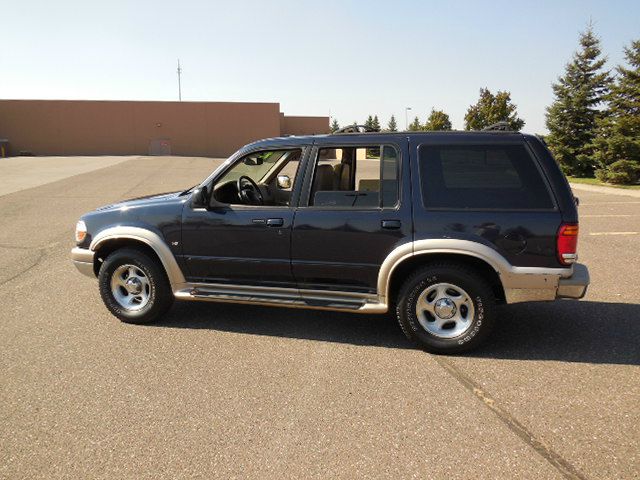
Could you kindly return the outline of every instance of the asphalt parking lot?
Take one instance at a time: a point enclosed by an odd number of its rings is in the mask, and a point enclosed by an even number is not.
[[[580,190],[581,232],[579,254],[591,270],[592,286],[584,300],[502,307],[496,332],[480,350],[462,357],[437,357],[410,347],[392,317],[214,304],[177,303],[167,317],[155,326],[124,325],[109,314],[100,301],[96,282],[77,273],[69,259],[75,221],[85,211],[124,198],[185,188],[207,176],[216,162],[207,158],[140,157],[0,196],[0,477],[5,478],[375,478],[566,478],[605,479],[638,478],[640,470],[640,232],[640,197]]]

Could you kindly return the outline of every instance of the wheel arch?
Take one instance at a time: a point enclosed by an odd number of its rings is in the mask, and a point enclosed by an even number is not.
[[[150,230],[139,227],[112,227],[101,232],[91,241],[90,249],[96,253],[94,260],[94,272],[97,276],[101,263],[109,254],[118,249],[126,247],[133,247],[141,249],[160,262],[166,274],[169,281],[172,286],[186,282],[183,274],[172,252],[162,238],[156,233]]]
[[[387,301],[394,301],[405,279],[415,270],[430,264],[444,262],[462,265],[475,271],[488,281],[494,293],[496,300],[500,303],[505,302],[505,292],[498,272],[485,261],[478,257],[466,254],[454,253],[435,253],[427,254],[425,253],[412,256],[401,262],[393,271],[389,283],[387,297]]]
[[[484,245],[471,241],[451,239],[430,239],[409,243],[397,248],[387,258],[381,267],[378,282],[378,292],[382,302],[389,304],[393,302],[404,280],[415,270],[431,263],[445,261],[462,265],[472,269],[488,280],[498,301],[502,303],[505,299],[505,288],[501,276],[509,270],[509,264],[501,255]]]

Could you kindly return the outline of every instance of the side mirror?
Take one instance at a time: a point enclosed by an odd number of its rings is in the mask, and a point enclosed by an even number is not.
[[[192,207],[197,208],[206,208],[208,205],[208,197],[206,188],[201,188],[199,187],[193,191],[191,199],[191,203]]]
[[[291,188],[292,183],[290,177],[287,175],[278,175],[277,180],[277,186],[281,189],[287,189]]]
[[[215,209],[224,208],[228,205],[221,203],[211,196],[207,188],[205,187],[203,188],[198,188],[193,191],[191,199],[191,207],[196,208]]]

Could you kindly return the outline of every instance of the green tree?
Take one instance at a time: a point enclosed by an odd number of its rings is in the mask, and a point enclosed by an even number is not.
[[[586,31],[580,34],[580,47],[565,68],[565,73],[552,86],[555,98],[554,102],[547,108],[546,123],[549,133],[546,141],[565,173],[578,176],[593,176],[595,163],[593,152],[593,143],[596,133],[597,120],[605,114],[598,108],[605,99],[611,80],[609,72],[603,70],[607,58],[601,56],[600,42],[590,25]]]
[[[593,142],[594,156],[596,163],[596,174],[600,180],[615,183],[636,183],[640,181],[640,40],[635,40],[629,47],[625,47],[624,52],[629,68],[622,66],[616,68],[617,75],[607,98],[609,105],[608,115],[597,119],[597,135]]]
[[[330,129],[331,133],[335,133],[336,131],[340,129],[340,126],[337,120],[337,119],[334,118],[331,124]]]
[[[436,110],[432,108],[431,112],[426,122],[423,127],[424,130],[429,131],[447,131],[452,130],[452,125],[448,114],[447,114],[441,110]]]
[[[380,125],[379,120],[377,115],[375,115],[372,121],[372,128],[376,131],[380,131]]]
[[[397,127],[397,123],[394,115],[392,115],[388,123],[387,130],[391,132],[396,132],[398,131]]]
[[[517,116],[517,106],[511,102],[511,94],[507,91],[498,91],[494,96],[488,88],[480,88],[480,97],[477,103],[469,107],[464,118],[466,130],[480,130],[498,122],[507,122],[511,130],[520,131],[526,122]]]
[[[420,122],[418,117],[416,116],[412,123],[409,124],[408,129],[410,131],[418,131],[422,130],[422,126]]]
[[[364,126],[365,126],[369,128],[373,128],[373,118],[370,114],[364,124]]]

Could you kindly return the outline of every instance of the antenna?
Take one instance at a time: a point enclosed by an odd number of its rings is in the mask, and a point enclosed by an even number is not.
[[[181,76],[182,70],[180,65],[180,61],[178,58],[177,65],[178,85],[179,97],[179,101],[181,101]]]

